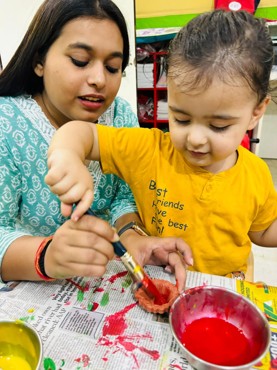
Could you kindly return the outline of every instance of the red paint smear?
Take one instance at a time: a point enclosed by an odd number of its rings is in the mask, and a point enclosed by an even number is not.
[[[96,302],[93,302],[93,306],[92,311],[96,311],[99,306],[100,305]]]
[[[123,271],[116,274],[112,276],[108,279],[106,280],[112,283],[119,278],[120,278],[128,274],[128,273],[127,269],[126,271]]]
[[[118,337],[118,341],[125,349],[127,351],[131,352],[137,349],[144,353],[148,354],[153,360],[158,360],[160,356],[159,352],[156,350],[150,350],[146,348],[141,346],[137,346],[133,343],[128,341],[123,337]]]
[[[73,280],[71,278],[67,278],[66,280],[76,287],[81,291],[84,292],[87,290],[86,287],[84,287],[77,283]]]
[[[167,297],[160,294],[160,293],[150,278],[146,275],[145,275],[143,280],[142,283],[147,293],[151,293],[149,294],[154,297],[154,304],[158,305],[162,305],[168,302],[168,294]]]
[[[258,350],[260,347],[260,343],[255,343],[246,338],[242,331],[230,323],[218,318],[202,318],[194,321],[186,327],[186,330],[183,334],[181,340],[187,349],[195,355],[204,360],[211,363],[224,366],[237,366],[245,364],[253,360],[258,354]]]
[[[81,357],[74,360],[75,362],[80,363],[82,362],[84,367],[90,366],[89,365],[90,361],[90,357],[88,355],[84,354]]]
[[[104,326],[103,327],[103,331],[102,331],[104,336],[111,335],[122,335],[127,327],[127,325],[125,321],[124,315],[135,306],[138,304],[136,303],[130,304],[132,305],[127,306],[122,310],[112,315],[108,316],[105,320]]]
[[[150,356],[154,360],[158,360],[160,356],[159,352],[155,350],[150,350],[142,346],[135,345],[134,343],[138,343],[141,339],[149,339],[154,340],[150,333],[139,335],[129,335],[124,336],[122,335],[127,327],[124,316],[130,310],[137,305],[137,302],[126,307],[122,310],[106,318],[102,332],[103,332],[103,337],[100,337],[97,344],[108,347],[109,349],[105,354],[102,359],[104,362],[108,361],[107,356],[109,352],[113,353],[121,352],[127,357],[131,356],[133,359],[138,369],[140,368],[138,361],[136,357],[133,352],[136,350],[138,350]],[[108,338],[107,335],[114,336],[113,339]]]
[[[271,362],[272,369],[277,369],[277,359],[272,359]]]
[[[104,288],[99,287],[95,289],[94,292],[103,292],[104,290]]]
[[[108,359],[106,356],[109,351],[112,351],[112,353],[117,353],[118,351],[122,352],[127,356],[131,356],[134,360],[138,369],[140,369],[136,356],[132,353],[136,350],[140,350],[139,351],[148,355],[155,361],[159,359],[160,355],[158,351],[154,350],[150,350],[142,346],[135,345],[134,343],[136,343],[143,339],[153,339],[151,334],[145,334],[141,335],[118,336],[113,340],[108,339],[107,337],[103,337],[98,340],[98,344],[111,348],[107,352],[102,359],[103,361],[107,361]]]

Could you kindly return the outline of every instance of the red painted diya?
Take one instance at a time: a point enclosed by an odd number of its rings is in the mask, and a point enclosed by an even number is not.
[[[135,293],[135,297],[141,307],[147,311],[153,313],[157,313],[162,314],[168,311],[172,304],[179,294],[177,287],[169,281],[160,279],[152,279],[155,285],[160,294],[164,299],[165,303],[161,304],[157,304],[154,297],[152,298],[146,293],[143,287],[139,288]]]

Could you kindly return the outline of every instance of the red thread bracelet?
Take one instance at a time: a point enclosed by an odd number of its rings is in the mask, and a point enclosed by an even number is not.
[[[45,250],[49,245],[53,238],[53,236],[51,236],[44,239],[43,240],[39,246],[36,252],[35,259],[35,268],[36,272],[40,278],[46,281],[51,281],[55,280],[55,278],[51,278],[41,271],[40,264],[42,262],[44,266],[44,259],[45,253],[43,253],[42,255],[43,250],[45,252]],[[43,257],[43,261],[41,261],[41,257]]]

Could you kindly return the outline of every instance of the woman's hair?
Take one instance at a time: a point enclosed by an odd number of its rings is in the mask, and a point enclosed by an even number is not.
[[[246,11],[226,11],[221,9],[199,15],[182,28],[170,44],[167,62],[167,72],[169,77],[178,78],[178,85],[182,86],[182,90],[189,91],[200,88],[207,88],[215,78],[231,85],[238,82],[238,78],[243,78],[261,102],[266,97],[270,90],[269,84],[274,54],[272,41],[268,29],[264,20],[256,18]]]
[[[129,42],[127,26],[124,17],[118,7],[110,0],[45,0],[40,7],[34,17],[21,43],[8,64],[4,69],[0,75],[0,96],[17,96],[21,94],[29,94],[31,95],[42,92],[44,88],[43,79],[35,74],[34,69],[36,61],[43,61],[50,47],[60,35],[64,26],[70,21],[80,17],[91,17],[102,20],[109,19],[116,23],[121,33],[123,40],[123,53],[122,72],[126,67],[129,60]]]

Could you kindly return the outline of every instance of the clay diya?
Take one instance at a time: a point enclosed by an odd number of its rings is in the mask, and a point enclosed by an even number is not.
[[[139,288],[135,293],[135,297],[141,307],[147,311],[153,313],[157,313],[162,314],[168,311],[171,306],[179,294],[177,287],[169,281],[160,279],[154,279],[152,280],[156,287],[159,292],[164,299],[165,303],[161,304],[157,304],[154,297],[152,298],[147,294],[143,287]]]

